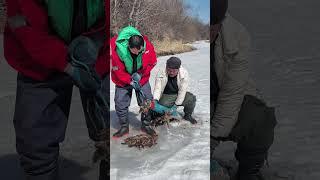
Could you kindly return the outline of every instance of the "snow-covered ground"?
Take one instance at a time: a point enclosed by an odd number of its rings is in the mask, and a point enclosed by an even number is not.
[[[191,52],[175,55],[182,60],[182,65],[188,70],[191,79],[189,91],[197,96],[197,105],[195,109],[194,116],[198,121],[198,125],[192,125],[188,122],[184,121],[171,125],[169,129],[165,127],[161,127],[157,129],[159,136],[158,144],[150,149],[139,150],[136,148],[129,148],[121,143],[124,139],[111,140],[111,152],[110,156],[111,162],[111,179],[133,179],[146,180],[153,179],[162,180],[166,179],[175,180],[186,180],[188,179],[197,180],[209,179],[209,165],[210,149],[209,145],[210,141],[209,137],[210,133],[209,113],[210,93],[210,76],[209,51],[210,53],[209,43],[202,41],[192,43],[198,49]],[[129,136],[134,135],[139,133],[140,124],[138,112],[138,106],[134,95],[130,110],[131,127]],[[111,82],[111,133],[115,132],[118,127],[118,122],[116,114],[114,110],[114,84]],[[158,63],[151,74],[150,83],[153,90],[154,78],[159,69],[165,67],[165,62],[171,56],[166,56],[158,58]],[[178,110],[182,113],[182,109]]]

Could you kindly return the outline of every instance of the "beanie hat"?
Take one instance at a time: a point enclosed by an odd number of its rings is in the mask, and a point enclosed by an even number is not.
[[[167,60],[166,64],[167,68],[175,69],[179,69],[181,65],[181,60],[177,57],[171,57]]]

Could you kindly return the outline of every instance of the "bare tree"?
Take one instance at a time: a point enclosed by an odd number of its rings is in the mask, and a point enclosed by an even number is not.
[[[184,4],[183,0],[111,0],[111,34],[117,34],[121,28],[125,26],[130,25],[137,27],[140,31],[149,36],[153,40],[160,40],[166,38],[177,40],[191,41],[196,40],[207,37],[204,35],[205,31],[204,24],[199,21],[199,19],[190,17],[187,14],[188,7]]]

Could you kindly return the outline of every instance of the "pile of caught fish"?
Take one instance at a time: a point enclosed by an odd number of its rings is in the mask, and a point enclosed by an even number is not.
[[[138,135],[126,138],[122,144],[127,145],[130,147],[136,147],[140,149],[143,148],[147,147],[151,147],[156,144],[157,144],[158,135],[157,134],[152,136],[147,134],[140,134]],[[161,116],[156,118],[152,121],[151,126],[155,127],[158,126],[166,124],[169,128],[169,123],[173,121],[178,121],[180,120],[171,117],[169,113],[165,113],[165,114]]]
[[[109,128],[106,128],[99,133],[98,138],[99,136],[99,141],[96,142],[95,145],[96,150],[95,151],[93,157],[93,162],[96,162],[102,160],[107,160],[107,159],[109,156],[110,151],[109,149],[110,137],[109,132]]]
[[[146,147],[151,147],[156,144],[157,144],[158,135],[156,134],[152,136],[147,134],[140,134],[138,135],[126,138],[122,144],[127,145],[129,146],[127,147],[136,147],[140,149]]]
[[[122,144],[127,145],[130,147],[136,147],[140,149],[143,148],[147,147],[151,147],[156,144],[157,144],[158,135],[157,134],[152,136],[147,134],[140,134],[138,135],[126,138]],[[169,112],[164,113],[166,114],[160,116],[156,116],[151,122],[151,126],[155,128],[155,127],[166,124],[169,128],[169,123],[175,121],[180,121],[177,119],[172,117]],[[150,100],[146,100],[140,107],[140,109],[139,113],[148,113],[148,112],[150,109],[151,105],[151,101]]]

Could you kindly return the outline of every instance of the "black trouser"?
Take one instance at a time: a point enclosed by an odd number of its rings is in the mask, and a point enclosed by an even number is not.
[[[45,81],[36,81],[18,73],[15,110],[14,119],[14,124],[16,136],[16,148],[20,158],[20,163],[26,174],[27,180],[58,180],[58,175],[57,170],[58,166],[59,144],[64,140],[70,108],[73,85],[71,79],[67,76],[63,74],[58,74],[49,80]],[[88,121],[86,117],[88,131],[91,139],[94,140],[96,139],[92,123]],[[103,90],[107,93],[109,93],[109,81],[105,80],[103,83]],[[81,93],[82,102],[87,98],[85,94]]]
[[[238,117],[238,121],[232,130],[229,137],[225,138],[218,138],[212,137],[213,139],[218,140],[227,141],[231,140],[237,143],[237,149],[235,153],[235,157],[239,162],[238,175],[240,180],[248,180],[252,177],[256,176],[259,172],[262,166],[263,166],[268,155],[268,151],[272,144],[274,139],[274,129],[277,122],[275,116],[274,112],[274,108],[267,107],[265,103],[258,99],[247,94],[244,98]]]
[[[244,98],[240,112],[239,111],[238,121],[231,133],[231,138],[237,142],[237,148],[235,156],[239,163],[238,173],[239,179],[243,180],[256,175],[260,172],[261,167],[263,166],[268,155],[268,151],[272,144],[274,140],[274,129],[277,122],[275,116],[274,108],[267,107],[265,103],[258,99],[253,96],[246,95]]]

